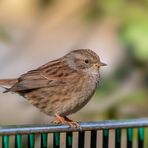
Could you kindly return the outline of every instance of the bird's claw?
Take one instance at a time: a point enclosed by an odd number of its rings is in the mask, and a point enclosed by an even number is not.
[[[78,122],[76,122],[66,117],[62,117],[58,115],[56,116],[56,120],[54,120],[54,123],[59,125],[60,124],[68,124],[70,128],[77,128],[81,130],[81,128]]]
[[[80,125],[78,125],[80,124],[74,121],[67,122],[67,124],[72,128],[77,128],[81,129]]]

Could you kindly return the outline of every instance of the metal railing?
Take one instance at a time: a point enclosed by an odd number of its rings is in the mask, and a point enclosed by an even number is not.
[[[89,122],[82,122],[80,123],[81,129],[77,128],[71,128],[70,129],[68,125],[56,125],[52,124],[46,125],[23,125],[15,126],[17,125],[11,126],[1,126],[0,128],[1,144],[3,148],[7,148],[11,147],[12,143],[15,145],[15,148],[29,147],[30,148],[36,148],[36,145],[37,141],[40,141],[40,147],[43,148],[51,147],[55,148],[59,148],[62,142],[61,141],[61,133],[65,133],[65,147],[68,148],[78,148],[83,148],[87,147],[94,148],[98,147],[99,148],[103,147],[104,148],[108,148],[110,147],[110,143],[114,143],[112,147],[119,148],[121,147],[121,143],[123,143],[124,147],[131,148],[133,147],[133,143],[138,148],[148,148],[148,118],[146,119],[140,119],[111,121]],[[27,144],[22,141],[27,134]],[[40,136],[40,140],[36,140],[36,136]],[[14,140],[11,140],[11,146],[10,143],[10,138],[12,138],[12,135]],[[89,133],[86,138],[86,132],[88,132],[89,130]],[[50,137],[48,136],[52,134],[52,138],[48,138]],[[122,142],[123,138],[124,136],[124,143]],[[75,136],[74,133],[78,133]],[[133,132],[136,130],[138,132]],[[124,134],[123,136],[123,132],[127,134]],[[50,141],[52,144],[49,144]]]

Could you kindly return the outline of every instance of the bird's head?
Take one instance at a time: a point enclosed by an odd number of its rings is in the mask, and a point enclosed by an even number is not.
[[[89,74],[94,73],[98,74],[96,73],[98,73],[101,66],[106,66],[106,64],[101,62],[99,57],[96,53],[89,49],[78,49],[73,51],[72,51],[66,55],[67,61],[70,67],[76,70],[91,73]]]

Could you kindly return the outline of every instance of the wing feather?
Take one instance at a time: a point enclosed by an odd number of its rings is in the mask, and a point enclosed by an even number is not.
[[[61,74],[66,67],[67,69],[67,65],[66,65],[62,63],[59,64],[59,60],[58,62],[57,60],[58,64],[55,64],[55,61],[54,64],[52,62],[45,66],[47,67],[41,68],[41,67],[35,70],[30,71],[20,76],[20,78],[18,78],[18,82],[13,86],[9,89],[9,91],[16,92],[21,92],[28,91],[45,87],[52,87],[58,85],[62,85],[66,83],[66,78],[68,75]],[[56,70],[57,72],[57,73],[53,75],[53,70]],[[47,72],[48,70],[48,74]]]

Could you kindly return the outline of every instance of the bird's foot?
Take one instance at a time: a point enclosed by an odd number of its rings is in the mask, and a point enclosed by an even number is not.
[[[72,128],[80,128],[80,127],[79,123],[70,119],[65,116],[64,118],[68,125]]]
[[[81,129],[80,125],[76,122],[70,119],[65,116],[64,117],[57,115],[56,114],[56,118],[54,122],[56,124],[67,124],[72,128],[80,128]]]

